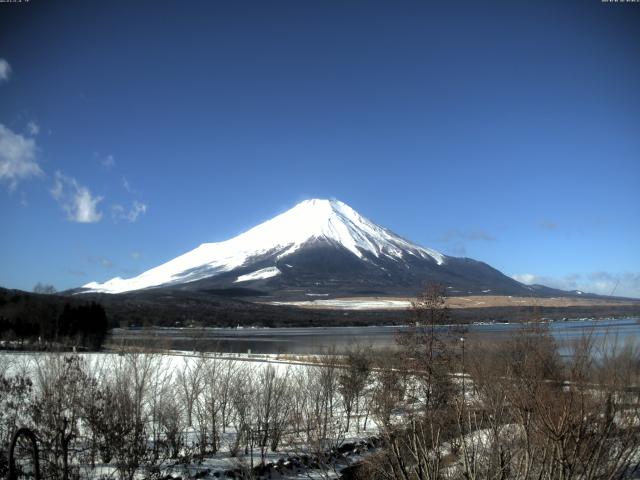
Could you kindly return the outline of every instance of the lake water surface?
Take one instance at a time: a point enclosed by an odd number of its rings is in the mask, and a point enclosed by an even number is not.
[[[110,341],[114,347],[122,343],[143,343],[172,349],[217,351],[237,353],[251,353],[284,354],[325,353],[332,349],[340,351],[355,345],[371,346],[377,349],[394,348],[397,334],[403,327],[387,326],[373,326],[369,327],[285,328],[199,328],[195,329],[177,328],[115,329]],[[611,344],[621,345],[630,342],[640,343],[640,318],[615,318],[617,319],[559,321],[548,323],[551,333],[562,346],[587,334]],[[466,332],[454,333],[471,341],[497,341],[511,338],[520,329],[528,325],[496,323],[465,325]],[[445,328],[441,328],[444,334]]]

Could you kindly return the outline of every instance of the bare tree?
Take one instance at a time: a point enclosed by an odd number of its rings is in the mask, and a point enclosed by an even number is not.
[[[255,387],[252,378],[256,373],[248,367],[244,366],[237,370],[237,374],[234,378],[230,389],[231,393],[231,404],[236,427],[236,441],[230,448],[231,454],[235,456],[239,453],[242,447],[245,455],[251,454],[251,466],[253,469],[253,459],[254,427],[253,422],[254,412]]]
[[[191,427],[193,423],[192,418],[194,404],[201,391],[203,384],[204,368],[203,370],[204,361],[204,357],[200,356],[195,362],[191,362],[185,359],[182,368],[177,371],[177,380],[182,398],[185,404],[185,410],[187,418],[187,425]]]
[[[143,466],[147,460],[156,461],[153,457],[148,455],[147,443],[150,423],[153,415],[153,403],[150,398],[150,393],[154,377],[159,375],[161,364],[159,355],[144,353],[128,353],[121,358],[114,367],[114,377],[111,385],[112,397],[114,404],[113,419],[115,428],[119,430],[115,436],[113,448],[116,464],[121,480],[132,480],[139,468]]]
[[[415,479],[439,478],[442,465],[442,447],[444,442],[454,435],[455,417],[451,404],[456,391],[451,379],[452,355],[445,339],[446,333],[441,329],[450,323],[444,288],[436,284],[429,284],[412,303],[407,324],[397,337],[398,349],[397,354],[385,359],[385,365],[377,370],[374,380],[374,407],[378,425],[388,447],[375,457],[378,474],[392,478]]]
[[[147,454],[147,439],[148,435],[146,418],[140,409],[137,397],[124,378],[118,377],[112,386],[112,397],[113,407],[111,420],[109,424],[114,459],[116,467],[122,480],[133,480],[138,470],[143,464]]]
[[[38,428],[39,439],[43,446],[43,450],[46,454],[43,465],[44,474],[50,478],[66,480],[71,476],[71,466],[70,457],[79,435],[80,421],[82,414],[82,401],[91,380],[86,370],[85,362],[77,355],[61,355],[51,354],[36,359],[36,369],[37,387],[33,403],[31,405],[31,420]]]
[[[219,377],[220,381],[219,384],[220,406],[222,432],[226,434],[226,427],[229,426],[229,410],[231,401],[233,381],[234,377],[238,374],[238,363],[232,360],[228,359],[224,360]]]
[[[160,356],[152,367],[152,373],[148,382],[148,387],[146,405],[149,421],[149,432],[151,436],[152,448],[152,458],[151,463],[155,464],[161,461],[160,456],[162,452],[160,448],[163,440],[164,430],[161,420],[161,416],[165,420],[164,427],[167,426],[166,416],[167,412],[176,410],[169,405],[170,401],[169,399],[173,397],[172,369],[161,368],[162,359]],[[169,423],[175,424],[178,421]]]
[[[55,287],[53,285],[49,284],[44,284],[40,282],[39,282],[34,286],[33,291],[34,293],[45,294],[55,294],[57,291]]]
[[[207,421],[209,428],[208,438],[213,454],[217,453],[220,447],[220,439],[222,428],[221,414],[222,410],[222,396],[220,393],[220,389],[222,382],[222,361],[216,358],[207,358],[204,364],[204,384],[200,398],[203,403],[203,410],[206,414]]]
[[[452,353],[448,347],[445,338],[447,334],[442,328],[450,323],[450,317],[446,302],[446,290],[440,284],[428,284],[424,291],[420,293],[412,303],[409,312],[409,322],[405,329],[398,334],[399,353],[403,372],[410,375],[414,381],[407,383],[408,389],[407,393],[412,397],[411,401],[416,404],[422,404],[422,408],[426,410],[438,409],[447,404],[453,391],[449,376],[452,359]]]
[[[288,377],[288,368],[282,375],[270,364],[260,370],[257,376],[255,410],[256,431],[258,435],[258,445],[261,450],[261,461],[264,462],[267,447],[270,447],[272,451],[276,451],[287,423],[290,406],[288,391],[289,386]]]
[[[177,459],[185,443],[184,430],[185,425],[182,405],[173,395],[168,392],[160,398],[158,406],[158,424],[161,435],[159,442],[165,450],[166,456],[172,459]]]
[[[346,418],[345,430],[349,431],[351,418],[355,409],[356,419],[356,426],[358,433],[360,428],[360,424],[358,415],[361,395],[369,382],[371,373],[370,357],[370,353],[367,349],[356,347],[346,352],[345,359],[345,365],[338,375],[339,390],[342,397],[342,402]]]

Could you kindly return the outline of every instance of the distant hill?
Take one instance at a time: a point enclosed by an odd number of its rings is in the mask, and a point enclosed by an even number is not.
[[[236,298],[240,294],[246,294],[255,300],[255,292],[232,290],[193,291],[167,288],[143,290],[115,295],[90,293],[81,295],[44,295],[0,288],[0,320],[21,318],[27,321],[35,320],[53,324],[66,305],[74,306],[85,305],[96,302],[104,308],[110,327],[143,327],[147,326],[192,327],[213,326],[217,327],[258,326],[268,327],[303,326],[342,326],[405,323],[409,317],[406,310],[361,310],[347,311],[317,308],[311,309],[288,306],[277,306]],[[452,322],[495,321],[524,321],[532,318],[597,317],[640,315],[640,301],[615,301],[600,305],[585,305],[562,307],[537,305],[534,297],[530,304],[514,306],[493,306],[461,308],[451,308]]]

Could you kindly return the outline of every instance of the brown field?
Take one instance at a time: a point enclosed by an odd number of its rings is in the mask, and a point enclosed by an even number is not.
[[[448,307],[452,309],[479,309],[537,307],[541,308],[600,307],[616,307],[631,306],[640,308],[640,300],[615,298],[552,297],[548,298],[488,295],[487,295],[447,297],[446,302]],[[346,297],[335,299],[320,299],[305,301],[279,302],[268,302],[277,305],[287,305],[311,309],[344,310],[403,310],[409,307],[414,298],[409,297]]]
[[[447,305],[451,308],[505,307],[514,306],[563,307],[580,306],[584,307],[593,306],[609,306],[632,305],[640,305],[640,300],[624,299],[600,299],[568,297],[537,298],[527,297],[497,296],[468,296],[466,297],[451,297],[447,298]]]

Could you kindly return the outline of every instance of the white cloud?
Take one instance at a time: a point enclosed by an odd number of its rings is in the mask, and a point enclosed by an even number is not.
[[[5,59],[1,58],[0,59],[0,83],[8,81],[12,71],[12,69],[10,65]]]
[[[125,220],[131,223],[135,223],[140,215],[145,214],[148,208],[146,204],[136,201],[134,201],[130,209],[126,210],[122,205],[118,204],[114,204],[112,207],[112,215],[115,220]]]
[[[108,170],[111,170],[115,165],[116,164],[115,159],[113,155],[109,154],[101,160],[101,163],[104,168]]]
[[[68,220],[80,223],[96,223],[100,221],[102,217],[102,213],[98,211],[97,206],[103,197],[92,195],[89,189],[79,184],[75,179],[56,172],[54,185],[51,191],[53,198],[57,200],[60,205],[67,214]]]
[[[37,148],[34,140],[18,134],[0,124],[0,181],[8,181],[11,189],[15,188],[20,180],[27,179],[34,176],[39,176],[43,173],[36,160]]]
[[[128,178],[123,177],[122,182],[123,188],[129,193],[136,193],[127,179]]]
[[[32,136],[34,136],[38,135],[40,131],[40,127],[37,123],[33,121],[29,121],[27,125],[27,129],[28,133]]]
[[[538,278],[542,278],[536,275],[527,273],[523,273],[525,274],[516,274],[512,276],[512,278],[519,282],[529,285],[536,284]]]
[[[137,220],[138,216],[142,214],[146,214],[147,209],[147,205],[143,203],[136,201],[134,201],[133,205],[128,215],[128,219],[130,222],[134,222]]]
[[[138,260],[142,255],[141,252],[136,251],[132,251],[130,255],[134,260]]]
[[[558,277],[548,276],[544,276],[528,273],[512,275],[514,279],[525,284],[539,284],[564,290],[577,290],[589,293],[594,293],[602,295],[612,295],[616,296],[640,298],[640,273],[627,272],[621,273],[601,272],[580,273],[576,273]]]

